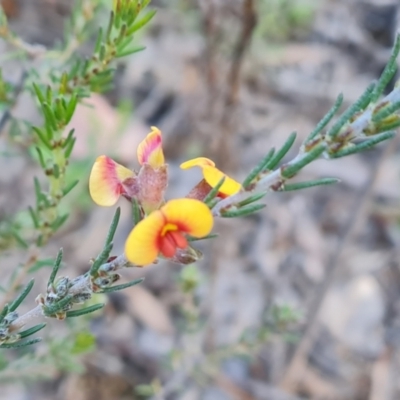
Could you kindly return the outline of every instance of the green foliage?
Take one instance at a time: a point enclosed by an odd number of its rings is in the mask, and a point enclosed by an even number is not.
[[[96,340],[94,335],[89,332],[82,331],[84,332],[79,332],[76,336],[71,349],[71,354],[80,354],[84,353],[89,352],[95,347]]]
[[[257,0],[257,5],[259,20],[255,31],[256,36],[269,41],[278,41],[282,42],[287,40],[295,34],[307,32],[311,24],[315,6],[314,1],[304,0]]]
[[[182,270],[180,273],[179,277],[179,281],[181,289],[183,293],[188,293],[192,292],[196,289],[200,282],[201,278],[198,268],[193,264],[189,265],[186,265]]]
[[[343,96],[339,95],[335,103],[304,141],[297,155],[291,160],[283,164],[279,165],[292,148],[295,142],[296,136],[293,132],[278,151],[271,150],[257,165],[243,181],[243,189],[238,193],[228,198],[212,202],[211,206],[214,216],[229,217],[236,217],[250,214],[260,210],[263,206],[258,204],[247,205],[262,199],[270,191],[286,191],[303,189],[315,186],[332,184],[338,181],[333,178],[323,178],[307,182],[293,183],[286,182],[298,174],[303,168],[322,157],[328,159],[338,158],[358,153],[369,149],[384,141],[391,139],[395,133],[391,130],[400,126],[400,87],[398,83],[386,97],[379,99],[385,87],[393,77],[396,71],[396,60],[400,51],[400,35],[398,35],[388,64],[377,83],[370,84],[358,100],[344,111],[328,129],[328,126],[338,111],[343,101]]]
[[[55,233],[61,229],[68,220],[69,211],[63,203],[65,196],[72,192],[79,182],[76,178],[69,177],[70,172],[75,176],[79,176],[71,163],[76,137],[75,129],[69,126],[78,105],[94,92],[104,92],[112,86],[118,60],[143,49],[135,43],[134,36],[146,26],[156,12],[148,9],[149,1],[141,0],[116,0],[111,4],[102,0],[75,1],[70,18],[66,24],[64,42],[53,49],[27,44],[11,30],[4,12],[0,11],[0,37],[19,50],[19,56],[27,59],[36,58],[40,61],[23,76],[18,84],[12,85],[5,80],[0,68],[0,107],[4,112],[0,125],[9,124],[11,139],[18,145],[23,144],[26,151],[39,166],[43,174],[34,178],[35,203],[25,212],[19,212],[8,220],[0,222],[0,249],[9,249],[16,245],[25,249],[45,246]],[[93,291],[107,291],[118,290],[137,284],[140,280],[117,286],[111,286],[119,277],[115,270],[126,264],[126,260],[111,264],[107,264],[112,248],[112,241],[119,221],[119,208],[112,222],[103,250],[93,262],[89,273],[75,279],[57,276],[62,264],[63,253],[61,249],[55,260],[34,255],[28,257],[28,261],[15,271],[7,287],[2,289],[8,298],[14,297],[13,301],[0,307],[0,348],[15,348],[36,343],[40,338],[23,340],[43,329],[45,325],[41,324],[22,330],[26,320],[42,314],[59,319],[77,317],[99,310],[105,304],[93,304],[87,307],[71,310],[76,305],[90,299]],[[38,297],[39,305],[24,315],[20,315],[18,308],[26,299],[34,284],[32,279],[17,297],[14,292],[21,287],[18,283],[25,274],[31,274],[49,265],[53,267],[48,280],[46,294]],[[35,101],[42,116],[42,124],[35,126],[14,118],[8,111],[15,103],[21,91],[27,92]],[[76,338],[72,352],[78,353],[93,347],[94,341],[87,334]],[[83,59],[78,50],[81,45],[94,39],[93,52]],[[107,12],[108,19],[105,30],[102,19]],[[103,265],[108,265],[109,271],[99,270]]]
[[[118,207],[113,218],[109,231],[106,238],[105,244],[102,251],[93,262],[90,271],[91,276],[97,276],[98,271],[102,264],[104,264],[109,257],[113,246],[112,242],[119,222],[120,214],[120,208]]]

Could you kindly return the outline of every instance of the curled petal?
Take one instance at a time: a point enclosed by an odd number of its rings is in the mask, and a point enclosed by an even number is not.
[[[181,169],[188,169],[197,166],[202,168],[204,178],[211,187],[215,187],[221,180],[221,179],[225,177],[225,180],[219,191],[222,195],[228,196],[232,195],[238,192],[241,188],[241,184],[231,178],[215,167],[215,163],[211,160],[203,157],[200,157],[187,161],[180,165]]]
[[[165,220],[164,216],[160,210],[157,210],[150,214],[149,216],[138,223],[131,232],[128,237],[125,246],[125,255],[130,262],[138,266],[144,266],[153,263],[157,258],[159,251],[159,238],[162,230],[165,224]]]
[[[232,195],[236,193],[241,189],[241,185],[236,181],[228,176],[218,169],[214,167],[203,167],[203,174],[204,178],[209,185],[213,187],[219,183],[224,176],[225,178],[224,182],[218,191],[222,194],[228,196]]]
[[[137,151],[138,162],[142,165],[146,163],[151,165],[154,168],[158,168],[165,164],[164,156],[162,148],[162,140],[161,131],[155,127],[151,127],[151,131],[146,137],[139,145]]]
[[[97,158],[91,170],[89,181],[89,188],[90,194],[94,202],[101,206],[111,206],[115,204],[120,196],[124,191],[123,183],[125,180],[134,176],[134,172],[117,163],[109,157],[102,155]]]
[[[163,214],[166,221],[170,224],[176,225],[180,231],[195,237],[202,237],[209,234],[213,226],[213,219],[212,214],[208,207],[202,202],[198,200],[185,198],[183,199],[177,199],[168,201],[160,210]]]
[[[203,157],[199,157],[187,161],[181,164],[180,167],[182,169],[188,169],[193,167],[198,166],[202,168],[206,166],[209,166],[214,167],[215,165],[215,163],[211,160],[207,158]]]

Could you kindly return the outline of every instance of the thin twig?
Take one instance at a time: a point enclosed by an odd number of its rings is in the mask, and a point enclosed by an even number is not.
[[[246,52],[250,45],[253,32],[257,22],[254,0],[243,0],[241,16],[241,30],[239,34],[233,50],[230,68],[227,75],[226,86],[227,89],[224,101],[224,106],[220,123],[220,132],[219,142],[217,147],[221,166],[225,168],[231,169],[231,158],[234,153],[232,150],[230,136],[235,123],[236,109],[238,102],[241,72],[245,57]]]
[[[254,0],[243,0],[242,15],[241,24],[242,22],[242,28],[233,51],[231,66],[227,78],[227,83],[228,91],[225,100],[225,113],[222,120],[227,119],[232,107],[237,103],[240,84],[240,75],[244,60],[245,54],[250,44],[253,32],[257,22]]]
[[[93,293],[93,290],[90,277],[88,273],[86,273],[81,275],[74,279],[73,285],[69,288],[68,293],[70,295],[78,295],[82,293]],[[24,326],[29,323],[33,320],[43,316],[42,309],[42,305],[40,304],[34,308],[19,317],[12,323],[10,327],[10,331],[16,331],[20,329]],[[133,265],[129,263],[124,254],[121,254],[111,261],[103,264],[100,268],[104,271],[116,271],[124,268],[129,265],[130,269]]]
[[[198,2],[202,9],[204,17],[203,22],[204,35],[206,40],[206,44],[204,53],[206,73],[207,93],[208,97],[207,106],[207,114],[211,116],[213,115],[215,107],[216,93],[216,89],[218,85],[217,79],[216,56],[216,47],[217,43],[216,36],[216,8],[213,0],[206,0]]]

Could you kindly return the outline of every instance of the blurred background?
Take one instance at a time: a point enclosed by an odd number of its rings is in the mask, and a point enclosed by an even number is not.
[[[146,278],[143,284],[109,296],[104,312],[72,325],[52,321],[36,351],[43,362],[0,372],[1,400],[112,400],[127,399],[232,400],[394,400],[400,398],[400,340],[400,216],[399,141],[395,139],[369,152],[343,159],[314,162],[299,175],[302,180],[327,176],[339,177],[342,182],[332,187],[314,188],[297,192],[268,194],[266,209],[252,217],[217,222],[215,230],[221,237],[199,245],[205,258],[194,266],[186,267],[165,263],[124,273],[125,279]],[[169,199],[185,195],[201,177],[199,170],[181,171],[178,164],[194,156],[205,156],[214,159],[219,167],[240,181],[272,146],[281,146],[292,131],[299,133],[295,150],[342,92],[347,106],[357,99],[371,81],[380,75],[389,57],[398,24],[398,0],[152,0],[157,13],[147,29],[136,38],[147,50],[120,61],[113,89],[104,95],[95,95],[78,110],[71,124],[76,130],[78,139],[71,168],[82,182],[66,200],[66,208],[74,208],[67,226],[54,238],[46,250],[53,258],[60,246],[64,247],[66,265],[64,274],[73,277],[87,270],[88,262],[101,248],[114,210],[99,208],[91,202],[86,188],[93,159],[105,153],[127,166],[136,167],[136,147],[153,124],[161,129],[170,172]],[[26,41],[50,47],[61,41],[64,23],[72,8],[69,0],[1,0],[13,30]],[[32,201],[32,176],[37,172],[28,157],[0,157],[0,219],[25,207]],[[95,349],[74,359],[63,350],[63,339],[84,329],[96,337]],[[16,59],[6,59],[10,47],[0,42],[3,75],[12,80],[20,78],[23,67]],[[117,233],[115,253],[120,253],[131,226],[129,205],[121,202],[124,217]],[[2,277],[6,280],[23,255],[14,251],[1,253]],[[13,113],[31,121],[41,121],[34,105],[22,97]],[[36,279],[36,294],[40,292],[49,271],[40,270]],[[0,150],[6,147],[7,135],[0,135]]]

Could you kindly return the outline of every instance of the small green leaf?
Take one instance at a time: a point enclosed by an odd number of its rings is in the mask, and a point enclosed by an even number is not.
[[[54,130],[55,132],[57,129],[57,120],[55,116],[53,111],[48,103],[46,103],[46,102],[42,104],[42,109],[45,116],[46,122],[46,124],[49,128]]]
[[[334,184],[340,182],[340,180],[336,178],[324,178],[305,182],[301,182],[289,184],[284,184],[284,185],[281,189],[281,191],[290,191],[303,189],[316,186],[325,185],[329,185]]]
[[[62,147],[65,148],[73,138],[74,136],[75,129],[74,128],[70,130],[67,136],[63,142]]]
[[[296,174],[300,170],[308,164],[321,156],[321,155],[326,149],[326,143],[321,143],[308,152],[303,154],[301,158],[297,161],[293,163],[289,163],[281,167],[281,175],[285,178],[290,178]]]
[[[46,89],[46,101],[48,104],[52,104],[52,91],[50,86],[48,85]]]
[[[382,94],[384,90],[388,84],[395,74],[397,69],[397,58],[399,54],[400,50],[400,35],[399,32],[396,36],[395,43],[390,58],[383,71],[376,86],[375,87],[371,97],[371,102],[376,102]]]
[[[63,190],[63,197],[65,197],[79,182],[79,180],[76,180],[72,182],[66,186]]]
[[[38,128],[39,127],[32,126],[33,131],[35,132],[43,144],[50,150],[52,149],[52,147],[49,141],[46,136],[43,132],[43,131]]]
[[[68,124],[70,121],[75,111],[76,107],[78,103],[78,95],[75,93],[74,93],[71,98],[67,106],[67,108],[65,111],[65,124]]]
[[[399,127],[400,127],[400,118],[399,120],[389,123],[382,121],[382,124],[379,124],[378,128],[379,130],[379,132],[384,132],[393,130]]]
[[[4,319],[4,317],[8,314],[9,310],[9,305],[7,304],[5,304],[1,312],[0,313],[0,323],[2,323]]]
[[[253,203],[260,200],[261,199],[268,193],[266,191],[248,197],[248,198],[242,201],[237,204],[238,207],[242,207],[249,204]]]
[[[67,220],[69,216],[68,212],[67,214],[65,214],[56,218],[56,219],[51,225],[51,227],[53,231],[57,231]]]
[[[64,95],[67,93],[68,87],[68,74],[65,72],[63,72],[60,81],[60,88],[59,90],[60,94]]]
[[[88,307],[76,310],[69,311],[66,313],[66,317],[69,318],[76,317],[91,313],[101,309],[106,305],[104,303],[100,303]]]
[[[103,28],[101,27],[100,26],[99,31],[96,40],[95,46],[94,49],[94,54],[98,53],[100,49],[100,46],[102,42],[103,36]]]
[[[36,215],[32,207],[30,205],[28,208],[28,211],[32,220],[33,224],[36,229],[39,227],[39,223]]]
[[[112,12],[111,10],[109,20],[105,36],[105,38],[108,42],[110,40],[110,36],[114,25],[114,19],[115,15],[113,10]],[[101,44],[101,31],[97,40],[97,41],[95,49],[96,52],[99,51]]]
[[[221,212],[221,216],[225,218],[230,218],[241,217],[249,215],[259,211],[267,206],[264,204],[254,204],[256,205],[252,205],[240,208],[239,209],[230,211],[231,210]]]
[[[287,153],[293,145],[296,138],[296,132],[293,132],[288,138],[282,147],[265,166],[264,170],[265,169],[271,170],[275,168]]]
[[[134,280],[127,283],[104,288],[100,291],[97,293],[108,293],[125,289],[126,288],[134,286],[143,282],[144,278],[139,278],[141,279]]]
[[[12,229],[10,233],[14,238],[20,247],[26,249],[30,246],[29,245],[20,235],[17,231],[16,229]]]
[[[80,58],[78,58],[71,68],[68,76],[70,80],[71,79],[72,79],[77,76],[77,75],[82,63],[82,59]]]
[[[133,198],[132,201],[132,211],[134,226],[136,226],[140,221],[142,217],[141,216],[141,211],[139,203],[136,198]]]
[[[139,46],[123,51],[117,53],[116,57],[119,58],[125,57],[132,54],[145,50],[146,47],[144,46]]]
[[[332,107],[328,112],[321,120],[317,125],[315,129],[311,132],[305,141],[305,143],[309,142],[310,141],[316,137],[326,126],[331,120],[338,110],[342,104],[343,100],[343,96],[344,95],[340,94]]]
[[[274,154],[275,150],[273,147],[267,154],[258,164],[250,173],[245,179],[243,182],[242,186],[246,189],[252,182],[265,168],[268,165],[272,158]]]
[[[44,159],[42,151],[39,147],[35,147],[36,150],[38,155],[39,162],[41,166],[42,169],[46,169],[46,165]]]
[[[45,103],[45,98],[42,93],[38,85],[34,83],[33,84],[33,88],[36,95],[38,99],[41,104]]]
[[[377,123],[388,117],[393,114],[398,110],[400,109],[400,101],[399,101],[388,105],[379,110],[377,113],[372,116],[372,122]]]
[[[72,138],[68,143],[65,149],[64,155],[67,160],[69,159],[75,144],[76,140],[76,138]]]
[[[215,198],[206,203],[207,207],[208,206],[211,211],[219,201],[220,203],[220,199],[219,198]]]
[[[30,292],[34,284],[34,279],[31,279],[30,281],[16,299],[10,304],[9,308],[9,312],[11,312],[15,311],[27,296]]]
[[[375,136],[370,139],[366,140],[362,143],[350,145],[346,148],[336,153],[330,155],[331,158],[338,158],[342,157],[361,152],[370,148],[381,142],[392,138],[395,136],[395,132],[386,132]]]
[[[90,272],[91,276],[95,276],[97,273],[102,264],[106,262],[109,257],[113,247],[113,242],[106,244],[101,252],[96,258],[93,263],[90,269]]]
[[[129,28],[127,32],[127,36],[130,36],[135,32],[139,30],[143,27],[153,18],[156,13],[156,10],[152,10],[152,11],[147,12],[144,16],[137,21]]]
[[[57,120],[60,124],[61,122],[65,123],[65,115],[66,110],[63,107],[63,106],[62,102],[60,98],[56,98],[55,101],[55,105],[54,114]]]
[[[39,338],[34,338],[36,339],[31,339],[24,342],[9,343],[4,343],[0,345],[0,350],[1,348],[8,349],[13,349],[20,348],[32,345],[37,343],[41,341],[43,339]]]
[[[332,138],[336,137],[345,124],[349,123],[350,119],[358,112],[365,109],[371,101],[372,92],[375,88],[375,83],[371,83],[357,101],[350,106],[342,115],[334,125],[328,130],[327,135]]]
[[[107,244],[111,244],[114,238],[115,233],[118,226],[121,210],[120,212],[120,207],[117,207],[107,235],[105,243]]]
[[[36,333],[44,328],[46,325],[45,323],[41,323],[41,324],[36,325],[26,330],[19,332],[20,338],[21,339],[25,338],[31,335]]]
[[[214,198],[218,195],[220,189],[225,181],[226,177],[224,176],[210,191],[204,199],[203,202],[208,205],[209,205],[210,201],[215,199]]]
[[[50,276],[48,280],[47,286],[49,287],[49,286],[53,285],[55,279],[57,275],[58,271],[61,266],[61,264],[63,256],[63,250],[64,249],[60,248],[57,255],[56,259],[54,263],[53,269]]]
[[[200,238],[199,238],[188,235],[187,238],[188,242],[193,242],[203,240],[211,239],[215,238],[219,236],[217,233],[212,233]]]
[[[100,46],[99,56],[99,60],[102,61],[104,61],[105,56],[106,52],[106,46],[103,42]]]

